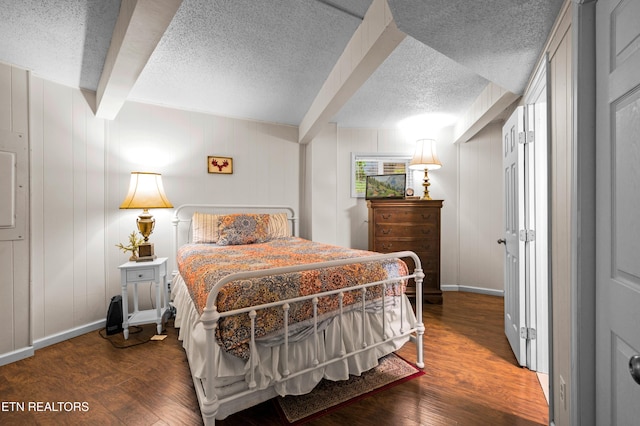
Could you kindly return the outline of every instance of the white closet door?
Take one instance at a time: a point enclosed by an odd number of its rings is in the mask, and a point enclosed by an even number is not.
[[[526,338],[526,304],[526,293],[524,286],[526,281],[525,260],[525,244],[520,237],[520,230],[524,229],[525,221],[525,195],[522,189],[524,184],[524,144],[519,143],[519,135],[523,130],[524,125],[523,108],[519,106],[503,127],[503,172],[505,203],[504,241],[505,245],[505,295],[504,299],[505,319],[505,333],[519,364],[523,366],[527,365]],[[525,334],[521,333],[524,328]]]
[[[597,61],[596,102],[597,156],[596,171],[597,177],[596,192],[598,199],[596,215],[597,238],[596,267],[597,272],[596,289],[596,352],[596,377],[597,425],[625,425],[638,424],[640,411],[640,214],[640,71],[640,0],[598,0],[596,8],[596,57]]]

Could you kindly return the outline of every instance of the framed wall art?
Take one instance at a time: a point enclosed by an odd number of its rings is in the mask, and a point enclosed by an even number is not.
[[[207,161],[208,165],[208,173],[223,174],[233,174],[233,158],[229,157],[209,156]]]

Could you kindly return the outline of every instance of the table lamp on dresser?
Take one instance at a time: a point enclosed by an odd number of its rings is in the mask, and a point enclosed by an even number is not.
[[[428,189],[430,185],[428,174],[428,170],[435,170],[441,168],[442,165],[436,153],[435,140],[431,139],[421,139],[416,141],[416,147],[413,158],[411,160],[409,166],[410,169],[419,170],[424,170],[424,177],[423,182],[424,192],[421,200],[431,200]]]

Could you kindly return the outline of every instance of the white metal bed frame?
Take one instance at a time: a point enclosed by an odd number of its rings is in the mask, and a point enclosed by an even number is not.
[[[204,381],[192,374],[203,420],[206,425],[214,425],[216,418],[223,419],[229,415],[277,396],[272,384],[268,389],[257,389],[254,377],[255,358],[250,356],[251,372],[248,389],[223,397],[217,397],[215,389],[215,379],[212,366],[218,360],[213,346],[217,344],[215,337],[218,320],[231,315],[248,314],[250,318],[252,331],[250,347],[252,353],[256,345],[254,327],[258,310],[282,306],[284,325],[284,360],[280,378],[277,382],[286,381],[392,341],[407,336],[415,343],[417,352],[417,368],[424,368],[423,349],[423,336],[425,328],[422,322],[422,284],[424,276],[419,256],[409,250],[400,252],[337,260],[325,262],[235,273],[222,278],[214,287],[208,296],[207,305],[199,319],[206,331],[206,342],[207,360]],[[367,288],[378,285],[383,287],[382,298],[384,307],[386,285],[398,281],[398,277],[359,285],[340,290],[327,291],[311,295],[224,312],[218,312],[215,304],[218,293],[223,286],[232,281],[353,264],[390,259],[397,259],[411,257],[415,263],[415,270],[403,278],[414,278],[416,287],[415,313],[417,321],[413,327],[404,330],[405,324],[401,328],[401,335],[383,336],[383,340],[372,343],[365,342],[363,335],[360,349],[344,352],[323,362],[318,361],[319,338],[317,306],[319,298],[338,294],[340,306],[338,316],[342,318],[343,313],[342,296],[347,291],[362,290],[362,313],[365,308],[365,293]],[[315,343],[315,358],[312,367],[297,371],[290,371],[287,355],[288,341],[288,312],[290,304],[310,299],[314,305],[313,332]],[[219,211],[240,213],[248,211],[288,211],[291,216],[287,218],[292,222],[293,235],[296,235],[296,221],[295,210],[286,206],[213,205],[185,204],[178,207],[175,211],[172,223],[175,228],[174,237],[174,264],[176,264],[175,254],[180,246],[179,225],[191,222],[192,212],[187,218],[181,217],[182,212],[197,208],[200,213],[204,210],[214,213]],[[382,313],[383,331],[387,315],[385,306]],[[177,273],[177,265],[174,270],[174,278]]]

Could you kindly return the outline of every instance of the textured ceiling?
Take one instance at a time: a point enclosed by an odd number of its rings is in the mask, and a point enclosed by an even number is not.
[[[563,0],[488,0],[476,1],[454,0],[389,0],[389,4],[399,29],[493,82],[516,94],[522,94],[531,73],[562,4]]]
[[[488,81],[443,55],[410,37],[406,38],[339,112],[333,120],[343,127],[371,127],[390,128],[396,126],[401,120],[418,114],[437,113],[455,116],[467,109],[488,83]]]
[[[250,0],[217,1],[205,0],[185,0],[132,91],[131,98],[148,102],[165,99],[172,105],[226,115],[298,125],[361,20],[314,0],[255,1]],[[364,15],[371,0],[352,2],[361,6],[357,10]]]
[[[108,1],[57,0],[53,1],[31,0],[0,0],[0,62],[12,64],[31,70],[36,74],[47,79],[74,87],[80,87],[95,90],[97,86],[120,7],[120,1]]]
[[[229,116],[298,125],[369,7],[371,0],[185,0],[135,85],[129,99]],[[333,118],[341,127],[391,127],[407,116],[431,112],[459,113],[465,111],[490,80],[515,93],[522,93],[563,0],[389,0],[390,7],[399,28],[409,35]],[[32,70],[38,76],[71,86],[96,90],[119,9],[121,0],[0,0],[0,61]]]

